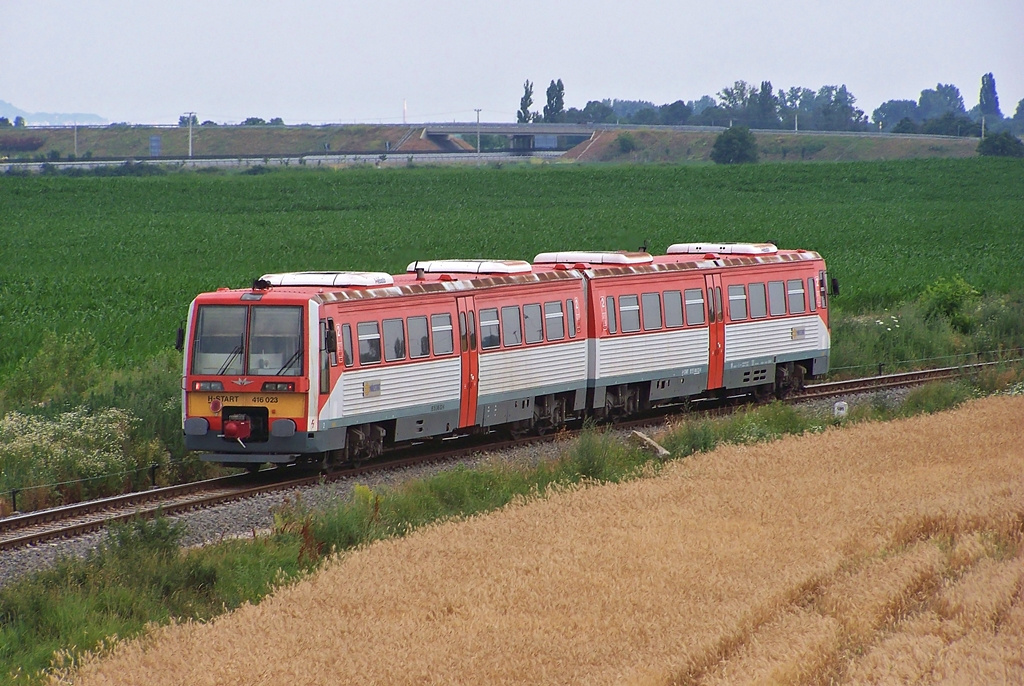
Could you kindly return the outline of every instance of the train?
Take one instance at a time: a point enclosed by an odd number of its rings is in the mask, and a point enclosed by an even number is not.
[[[611,421],[667,404],[734,396],[781,396],[828,372],[830,355],[829,298],[839,291],[817,251],[779,248],[773,243],[677,243],[658,256],[647,251],[569,251],[539,253],[532,261],[492,259],[436,259],[411,262],[404,274],[368,271],[312,271],[263,274],[248,288],[222,288],[195,296],[176,341],[183,354],[182,427],[186,450],[201,452],[201,459],[255,471],[267,463],[337,465],[361,463],[397,446],[482,432],[543,433],[586,418]]]

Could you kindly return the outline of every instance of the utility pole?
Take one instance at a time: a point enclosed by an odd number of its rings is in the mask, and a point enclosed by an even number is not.
[[[188,141],[188,155],[190,159],[193,155],[193,134],[192,129],[193,125],[193,121],[195,117],[195,112],[187,112],[186,115],[188,119],[189,138]]]
[[[476,116],[477,119],[476,124],[477,132],[476,130],[477,138],[477,166],[479,166],[481,162],[481,148],[480,125],[480,116],[481,108],[475,108]]]

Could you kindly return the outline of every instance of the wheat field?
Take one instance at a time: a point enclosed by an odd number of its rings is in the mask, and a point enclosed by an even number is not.
[[[619,484],[586,487],[511,506],[490,515],[432,526],[401,540],[383,541],[337,558],[318,574],[210,623],[159,628],[52,680],[80,684],[877,684],[1024,683],[1024,396],[979,399],[955,411],[878,424],[866,424],[757,445],[727,447],[673,463],[658,475]]]

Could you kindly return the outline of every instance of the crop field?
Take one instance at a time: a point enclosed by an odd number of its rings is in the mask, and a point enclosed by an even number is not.
[[[154,630],[149,636],[121,644],[107,658],[93,659],[59,683],[93,684],[270,683],[564,683],[699,684],[1022,683],[1024,672],[1024,434],[1024,396],[1002,396],[972,401],[958,410],[715,450],[672,463],[657,474],[621,483],[586,486],[512,504],[493,514],[433,525],[401,539],[382,541],[339,556],[316,575],[209,623],[189,623]]]
[[[246,286],[263,273],[286,270],[341,269],[401,271],[413,259],[449,257],[532,258],[537,252],[558,249],[663,249],[677,241],[771,241],[822,252],[844,289],[834,306],[850,312],[883,307],[911,298],[937,279],[960,275],[983,292],[1019,291],[1024,239],[1024,164],[1016,160],[970,159],[872,163],[660,167],[521,166],[500,168],[291,170],[258,175],[181,173],[144,177],[0,177],[0,324],[0,379],[39,346],[46,332],[95,342],[102,355],[117,363],[136,363],[169,348],[192,296],[207,289]]]

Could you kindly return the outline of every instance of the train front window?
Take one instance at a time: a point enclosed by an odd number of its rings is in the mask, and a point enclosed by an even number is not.
[[[301,373],[303,361],[302,336],[302,307],[222,305],[204,305],[199,307],[196,320],[194,350],[191,373],[195,374],[214,375],[297,375]]]
[[[250,342],[248,360],[248,373],[254,375],[284,375],[293,376],[301,374],[302,366],[302,307],[266,306],[254,306],[251,311],[250,332]]]
[[[208,305],[200,307],[197,314],[192,373],[214,375],[243,373],[245,334],[248,307],[242,306],[221,306]]]

